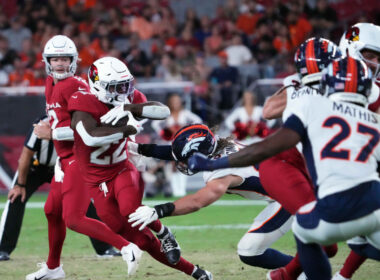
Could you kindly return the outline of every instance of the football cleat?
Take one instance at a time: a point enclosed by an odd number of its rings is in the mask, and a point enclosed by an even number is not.
[[[117,256],[121,256],[121,255],[120,251],[116,250],[115,248],[111,247],[111,248],[106,250],[103,254],[97,254],[97,257],[100,258],[111,258]]]
[[[169,228],[165,226],[164,232],[160,235],[157,235],[157,236],[161,243],[161,249],[165,254],[169,263],[173,265],[177,264],[179,262],[181,254],[180,247],[176,240],[174,235],[172,233]]]
[[[133,275],[135,274],[138,268],[142,255],[143,251],[140,250],[139,247],[132,243],[128,245],[123,247],[121,250],[122,257],[124,261],[126,261],[128,268],[128,276]]]
[[[286,268],[282,267],[268,272],[267,275],[267,280],[296,280],[296,277],[295,279],[288,275]]]
[[[341,275],[339,271],[333,276],[332,280],[351,280],[350,278],[346,278]]]
[[[64,279],[65,277],[65,273],[63,270],[62,265],[54,269],[49,269],[46,264],[47,263],[38,263],[37,266],[41,268],[37,271],[26,276],[26,280],[47,280],[60,279]]]
[[[10,257],[9,253],[8,253],[4,251],[0,251],[0,261],[7,261],[11,258]]]
[[[198,265],[196,265],[193,272],[191,276],[196,279],[199,280],[212,280],[213,278],[213,277],[212,273],[206,270],[201,269]]]

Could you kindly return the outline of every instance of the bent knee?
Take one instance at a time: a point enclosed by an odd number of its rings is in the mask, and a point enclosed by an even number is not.
[[[244,256],[255,256],[263,254],[270,244],[267,244],[265,236],[262,234],[254,234],[246,233],[239,242],[237,248],[238,254]]]

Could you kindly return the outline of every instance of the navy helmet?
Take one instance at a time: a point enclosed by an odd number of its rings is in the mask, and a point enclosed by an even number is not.
[[[339,101],[355,103],[364,106],[368,103],[368,97],[371,91],[372,83],[372,75],[371,71],[363,61],[348,56],[342,59],[335,60],[329,64],[327,68],[323,71],[320,86],[320,92],[331,99]]]
[[[342,57],[341,52],[337,45],[330,41],[326,39],[322,38],[313,38],[315,37],[307,39],[304,43],[302,43],[296,51],[294,59],[297,72],[300,76],[302,84],[306,85],[312,83],[319,82],[321,78],[321,72],[332,60],[337,59]]]
[[[194,124],[185,126],[178,131],[174,136],[172,143],[172,154],[176,162],[177,169],[183,173],[187,175],[193,175],[194,173],[190,171],[187,167],[187,161],[190,156],[195,152],[199,152],[207,156],[213,154],[215,150],[217,145],[217,141],[214,135],[210,129],[206,125],[200,124]]]

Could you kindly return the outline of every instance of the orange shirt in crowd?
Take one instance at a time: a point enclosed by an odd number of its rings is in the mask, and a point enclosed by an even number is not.
[[[288,26],[291,39],[291,42],[294,47],[299,46],[308,36],[312,30],[312,27],[308,20],[304,18],[300,17],[296,24]]]
[[[33,71],[29,70],[24,70],[26,71],[22,72],[15,71],[9,74],[9,82],[10,86],[30,86],[34,85],[34,76]]]
[[[292,49],[292,45],[290,41],[281,37],[276,36],[273,41],[273,46],[279,53],[290,52]]]
[[[246,34],[250,35],[254,33],[256,26],[257,22],[260,18],[261,16],[258,14],[250,14],[244,13],[240,15],[239,16],[236,23],[237,28],[242,31]]]
[[[152,24],[143,17],[139,16],[135,17],[131,20],[131,31],[139,34],[141,40],[145,40],[150,39],[153,35],[153,28]]]

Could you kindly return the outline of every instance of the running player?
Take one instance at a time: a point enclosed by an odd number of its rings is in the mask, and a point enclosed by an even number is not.
[[[79,168],[84,177],[85,183],[89,189],[94,200],[99,217],[116,232],[127,238],[160,262],[192,276],[196,279],[212,279],[211,273],[201,269],[182,258],[178,258],[170,263],[161,249],[161,243],[147,228],[142,232],[130,227],[126,217],[141,205],[144,190],[139,181],[139,174],[133,164],[127,160],[126,146],[127,138],[138,132],[138,124],[134,118],[165,119],[171,113],[167,107],[157,102],[146,102],[146,97],[140,92],[134,89],[133,78],[126,65],[118,59],[111,57],[104,57],[94,62],[89,71],[89,79],[91,92],[79,91],[70,97],[68,108],[72,115],[71,127],[74,131],[74,153],[79,163]],[[111,122],[117,126],[105,127],[100,124],[102,115],[104,120]],[[110,111],[109,107],[116,101],[121,105]],[[173,247],[173,245],[163,241],[163,249],[171,249],[166,247]],[[142,252],[134,251],[136,260],[140,258]],[[124,115],[128,117],[127,124],[123,119],[119,120]]]

